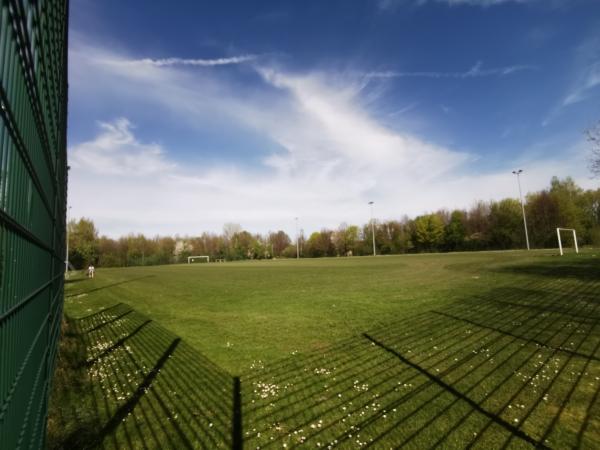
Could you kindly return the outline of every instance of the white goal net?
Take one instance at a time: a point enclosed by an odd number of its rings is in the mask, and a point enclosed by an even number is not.
[[[210,260],[209,256],[203,255],[199,255],[201,256],[189,256],[188,259],[188,264],[190,264],[196,262],[210,262]]]
[[[576,231],[575,229],[563,228],[557,228],[556,231],[557,231],[557,235],[560,253],[561,257],[564,254],[561,236],[561,232],[572,232],[573,240],[575,251],[577,253],[579,253],[577,240]]]

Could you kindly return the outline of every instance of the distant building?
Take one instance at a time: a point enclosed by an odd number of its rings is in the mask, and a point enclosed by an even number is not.
[[[174,252],[173,253],[175,257],[175,258],[179,258],[182,254],[191,252],[192,251],[192,247],[191,243],[187,241],[182,239],[178,239],[175,244]]]

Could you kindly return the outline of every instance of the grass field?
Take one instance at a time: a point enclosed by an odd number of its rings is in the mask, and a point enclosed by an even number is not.
[[[55,442],[118,448],[215,448],[219,447],[280,448],[303,444],[308,448],[386,448],[404,446],[415,448],[598,447],[600,442],[600,257],[591,252],[559,258],[551,251],[537,251],[273,261],[98,270],[96,280],[73,277],[67,284],[65,311],[69,318],[60,361],[67,381],[56,386],[53,401],[53,428],[62,430]]]

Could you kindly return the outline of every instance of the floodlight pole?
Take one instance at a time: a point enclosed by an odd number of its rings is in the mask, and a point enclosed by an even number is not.
[[[528,236],[528,232],[525,212],[520,181],[520,174],[524,171],[521,169],[516,170],[511,172],[517,176],[519,192],[520,200],[522,211],[524,226],[525,236],[526,240],[527,250],[530,250],[530,245]]]
[[[296,233],[296,245],[297,255],[297,259],[299,259],[299,242],[298,225],[298,217],[295,217]]]
[[[370,205],[371,217],[372,238],[373,252],[373,256],[376,256],[376,251],[375,236],[375,232],[373,214],[373,206],[374,202],[372,201],[371,200],[368,204]]]

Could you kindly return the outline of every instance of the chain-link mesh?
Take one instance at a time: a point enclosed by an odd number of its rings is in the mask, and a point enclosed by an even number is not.
[[[65,249],[65,222],[67,170],[66,155],[68,0],[1,0],[0,17],[0,449],[44,448],[48,394],[53,372],[62,315]]]

